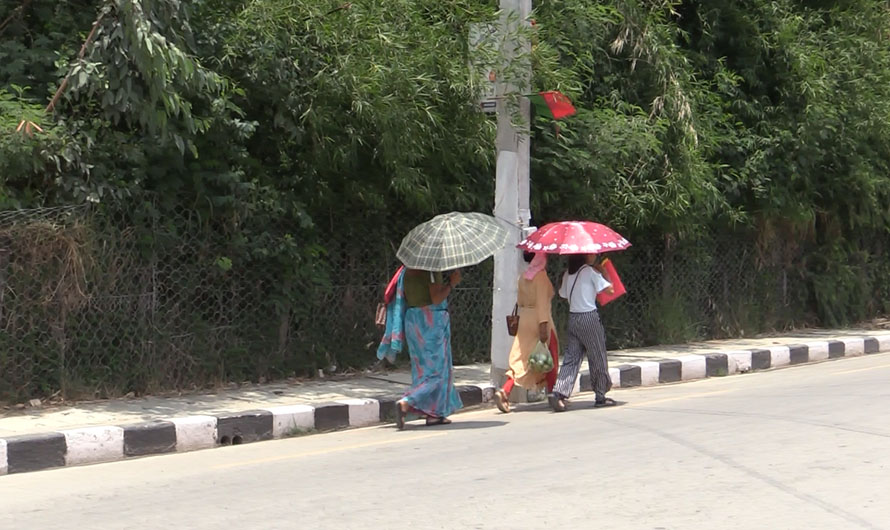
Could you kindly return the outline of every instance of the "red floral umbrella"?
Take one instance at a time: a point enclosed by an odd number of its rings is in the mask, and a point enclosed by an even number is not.
[[[547,224],[536,231],[518,244],[517,248],[531,252],[540,252],[554,254],[595,254],[623,250],[632,245],[629,241],[610,228],[602,224],[586,221],[563,221]]]

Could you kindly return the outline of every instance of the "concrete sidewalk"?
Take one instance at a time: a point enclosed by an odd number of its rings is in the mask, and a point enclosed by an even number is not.
[[[0,417],[0,474],[121,459],[126,457],[203,448],[286,437],[317,431],[369,425],[392,420],[395,402],[410,382],[410,373],[404,371],[292,383],[256,385],[212,392],[177,396],[83,402],[72,406],[35,408],[7,412]],[[608,355],[614,387],[646,386],[734,374],[849,356],[890,351],[890,330],[847,329],[843,330],[808,330],[776,336],[707,342],[616,351]],[[487,363],[456,367],[455,379],[467,408],[490,401],[492,393]],[[579,391],[590,389],[585,366],[575,388]]]

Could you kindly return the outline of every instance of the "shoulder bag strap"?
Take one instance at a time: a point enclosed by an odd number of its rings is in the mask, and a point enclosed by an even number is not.
[[[570,291],[570,295],[568,299],[571,308],[572,296],[573,298],[573,293],[575,286],[577,283],[581,270],[588,266],[585,264],[580,267],[576,273],[576,277],[573,283],[572,287]]]

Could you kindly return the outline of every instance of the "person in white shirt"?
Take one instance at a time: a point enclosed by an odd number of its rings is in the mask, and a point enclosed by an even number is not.
[[[608,369],[604,330],[597,311],[596,298],[597,294],[603,291],[612,292],[612,285],[597,262],[597,255],[593,254],[569,256],[568,271],[564,274],[558,295],[569,300],[570,312],[567,328],[567,342],[555,386],[548,399],[551,406],[556,412],[566,411],[566,402],[570,396],[579,373],[583,355],[587,356],[593,390],[596,396],[595,407],[615,405],[615,401],[604,395],[611,389],[612,383]]]

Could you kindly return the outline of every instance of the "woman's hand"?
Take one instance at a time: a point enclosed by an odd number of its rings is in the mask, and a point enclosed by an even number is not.
[[[539,324],[539,341],[546,345],[548,344],[550,335],[549,322],[543,322]]]
[[[431,299],[434,304],[438,304],[445,300],[451,292],[461,281],[461,274],[460,270],[454,270],[449,276],[449,282],[446,284],[436,284],[434,283],[430,284],[430,293]]]

